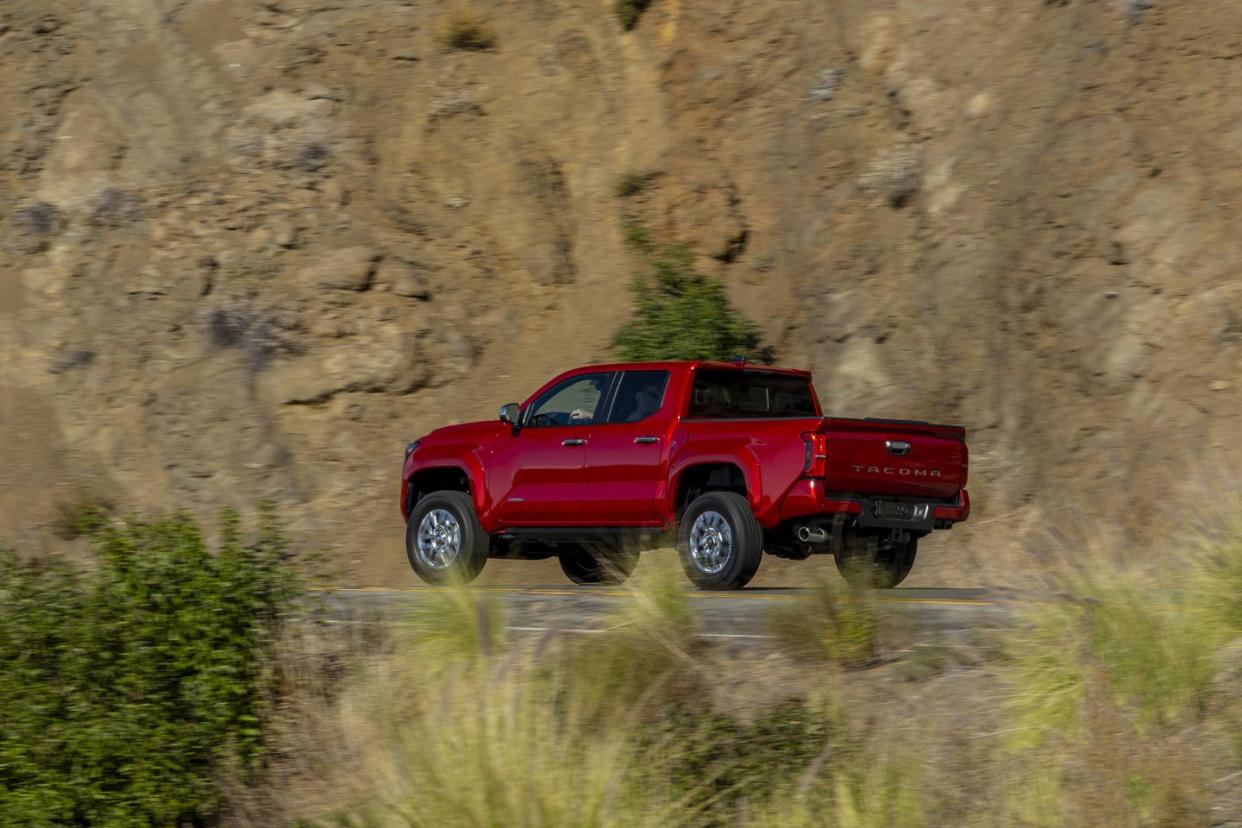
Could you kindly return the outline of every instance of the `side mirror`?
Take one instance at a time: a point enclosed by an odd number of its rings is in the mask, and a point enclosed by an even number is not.
[[[515,403],[508,403],[501,406],[499,412],[499,419],[503,422],[515,427],[520,425],[521,410],[519,404]]]

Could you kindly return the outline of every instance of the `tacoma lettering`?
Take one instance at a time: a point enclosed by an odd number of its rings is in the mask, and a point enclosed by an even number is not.
[[[942,478],[942,471],[934,469],[913,469],[906,467],[894,467],[888,466],[882,467],[853,464],[852,468],[857,473],[880,474],[893,475],[905,477],[917,477]]]

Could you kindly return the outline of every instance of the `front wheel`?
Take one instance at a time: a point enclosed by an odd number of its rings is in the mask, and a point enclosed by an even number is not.
[[[847,544],[846,549],[835,558],[838,571],[847,582],[853,587],[886,589],[896,587],[908,576],[914,564],[917,552],[918,538],[912,538],[904,543],[882,544],[873,538],[857,538]]]
[[[576,545],[560,551],[558,556],[562,571],[575,584],[584,585],[603,584],[614,585],[623,583],[632,573],[636,567],[639,559],[639,552],[635,550],[616,549],[592,550]]]
[[[415,573],[426,583],[442,584],[454,581],[469,583],[478,576],[487,560],[489,539],[479,521],[470,496],[463,492],[446,490],[431,493],[419,500],[408,520],[405,540],[408,560]]]
[[[763,532],[744,496],[733,492],[710,492],[697,497],[684,512],[679,529],[679,550],[683,569],[688,578],[700,589],[741,589],[753,578],[762,560]]]

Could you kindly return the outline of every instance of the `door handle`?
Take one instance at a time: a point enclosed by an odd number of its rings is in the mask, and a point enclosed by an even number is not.
[[[659,442],[659,438],[654,436],[640,436],[635,438],[633,442],[636,444],[654,444]]]
[[[584,439],[578,438],[570,438],[562,441],[562,446],[581,446],[586,444],[588,442]]]

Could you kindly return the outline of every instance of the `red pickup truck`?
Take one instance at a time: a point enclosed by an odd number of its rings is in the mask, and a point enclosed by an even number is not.
[[[966,491],[968,456],[963,427],[912,421],[824,417],[809,372],[716,362],[656,362],[587,366],[558,375],[523,402],[503,405],[498,420],[443,427],[407,446],[402,475],[401,504],[409,563],[420,578],[433,583],[476,577],[489,557],[531,559],[557,557],[565,574],[577,584],[617,583],[633,572],[642,544],[675,527],[684,572],[701,589],[735,589],[751,581],[765,553],[800,560],[816,553],[833,553],[842,574],[892,588],[910,573],[920,537],[967,519],[971,505]]]

